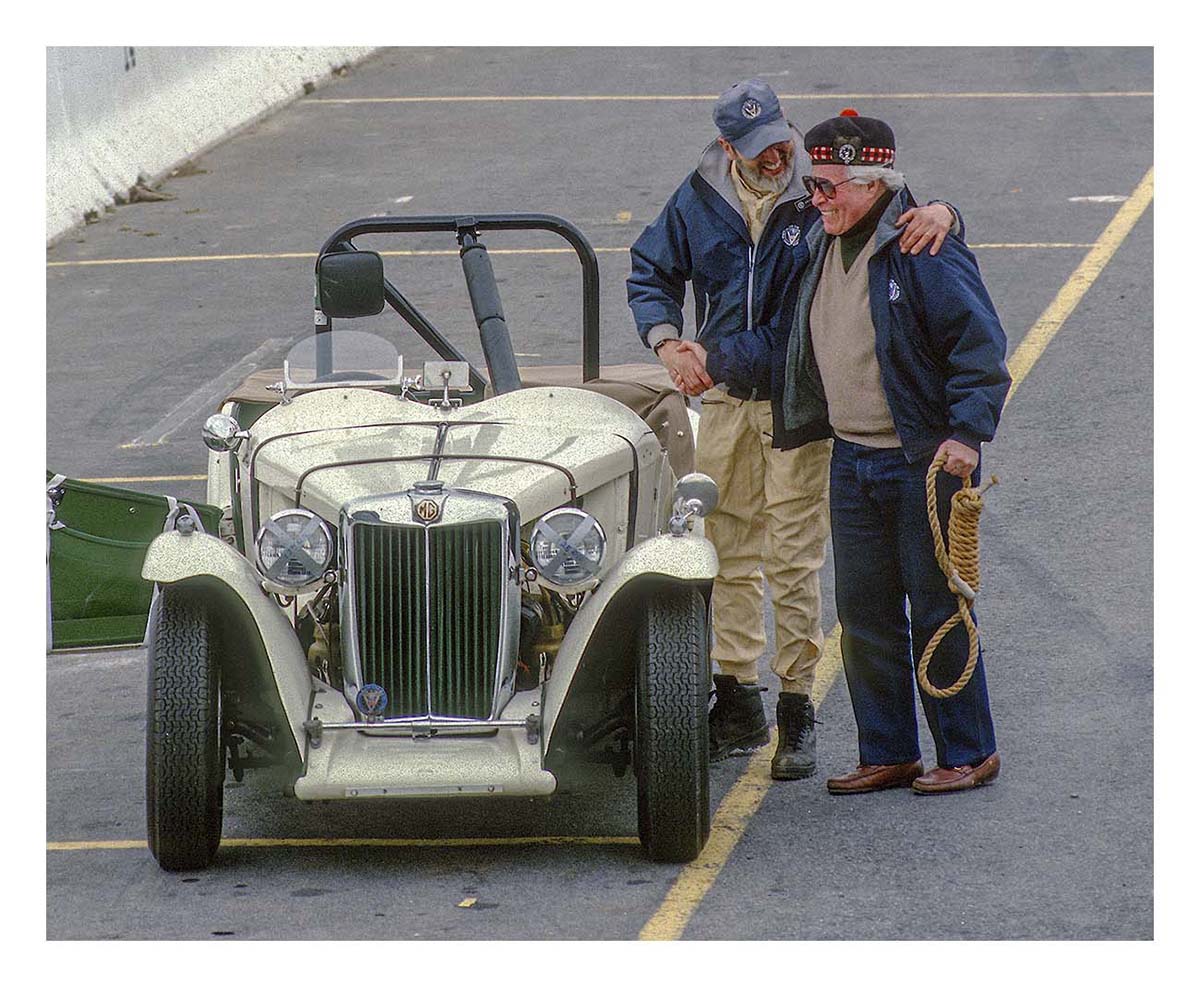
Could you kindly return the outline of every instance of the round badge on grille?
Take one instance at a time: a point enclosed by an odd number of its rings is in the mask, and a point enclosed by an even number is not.
[[[357,707],[365,716],[374,717],[382,715],[388,705],[388,697],[384,688],[376,684],[370,683],[365,685],[358,691],[355,701]]]
[[[423,522],[428,523],[437,519],[441,510],[440,504],[436,500],[430,499],[424,499],[416,503],[414,510],[417,517]]]

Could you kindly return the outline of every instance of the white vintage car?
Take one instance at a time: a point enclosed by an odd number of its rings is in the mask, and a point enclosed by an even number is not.
[[[636,771],[639,838],[652,859],[683,862],[698,855],[708,836],[709,593],[718,562],[698,520],[716,504],[715,484],[691,470],[695,417],[674,391],[598,376],[598,272],[593,252],[577,228],[552,216],[372,218],[345,225],[326,241],[316,265],[316,333],[294,348],[281,370],[249,380],[206,424],[209,504],[222,513],[215,532],[194,510],[175,510],[146,553],[141,575],[156,586],[147,633],[149,672],[146,791],[149,846],[165,870],[204,868],[219,848],[225,774],[261,769],[301,800],[549,795],[578,759]],[[584,358],[571,383],[561,369],[540,387],[520,378],[481,231],[546,228],[569,239],[584,271]],[[490,376],[490,386],[384,276],[381,255],[356,248],[356,237],[414,231],[455,232]],[[442,357],[411,373],[392,343],[346,328],[345,319],[377,314],[390,304]]]

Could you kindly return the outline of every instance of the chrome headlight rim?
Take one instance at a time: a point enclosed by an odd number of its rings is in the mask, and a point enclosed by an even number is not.
[[[336,541],[331,527],[323,518],[311,511],[303,508],[286,508],[271,515],[258,531],[254,543],[254,563],[261,576],[272,584],[293,591],[299,591],[324,581],[327,572],[331,571],[336,564]],[[264,539],[269,535],[292,540],[278,559],[271,567],[265,564],[262,554]],[[319,532],[324,539],[326,560],[323,565],[299,545],[315,532]],[[299,536],[292,536],[279,528],[281,520],[288,517],[299,517],[305,520],[305,527]],[[300,560],[306,571],[302,578],[288,577],[286,563],[298,557],[297,552],[302,556]]]
[[[603,565],[607,552],[607,537],[603,527],[595,516],[579,508],[562,507],[547,512],[534,523],[529,542],[531,560],[541,579],[555,587],[565,589],[588,583],[596,579]],[[543,565],[539,558],[539,546],[552,542],[559,550],[552,564]],[[593,535],[598,542],[598,553],[594,559],[578,549],[586,537]],[[553,526],[553,522],[567,520],[574,526],[567,536]],[[568,561],[574,561],[577,569],[566,579],[563,571]],[[567,550],[567,558],[561,558],[564,546]]]

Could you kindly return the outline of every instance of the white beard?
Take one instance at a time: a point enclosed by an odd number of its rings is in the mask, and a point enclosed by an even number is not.
[[[795,161],[794,157],[789,162],[783,173],[774,177],[765,176],[749,167],[747,163],[739,159],[735,163],[740,176],[749,187],[761,195],[772,194],[777,195],[783,192],[789,185],[793,176]]]

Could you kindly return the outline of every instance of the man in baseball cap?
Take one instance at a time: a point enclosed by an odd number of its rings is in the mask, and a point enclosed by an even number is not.
[[[770,740],[758,680],[758,660],[765,650],[763,576],[769,583],[774,606],[777,649],[770,666],[780,678],[779,737],[771,772],[776,779],[808,778],[816,769],[811,694],[823,642],[819,578],[828,534],[829,430],[818,427],[789,436],[792,445],[773,448],[771,387],[714,386],[692,344],[681,339],[686,284],[692,282],[698,342],[711,348],[778,320],[786,287],[802,272],[807,256],[800,233],[816,220],[794,162],[803,135],[785,119],[777,96],[766,82],[754,78],[731,86],[718,99],[712,112],[718,135],[703,152],[697,169],[681,184],[631,249],[632,271],[627,282],[629,303],[642,341],[662,360],[680,389],[703,398],[696,464],[719,484],[720,504],[706,519],[706,534],[717,549],[720,567],[712,593],[716,702],[710,714],[710,760],[749,753]],[[902,235],[908,242],[938,246],[957,220],[951,208],[940,204],[911,209]]]

